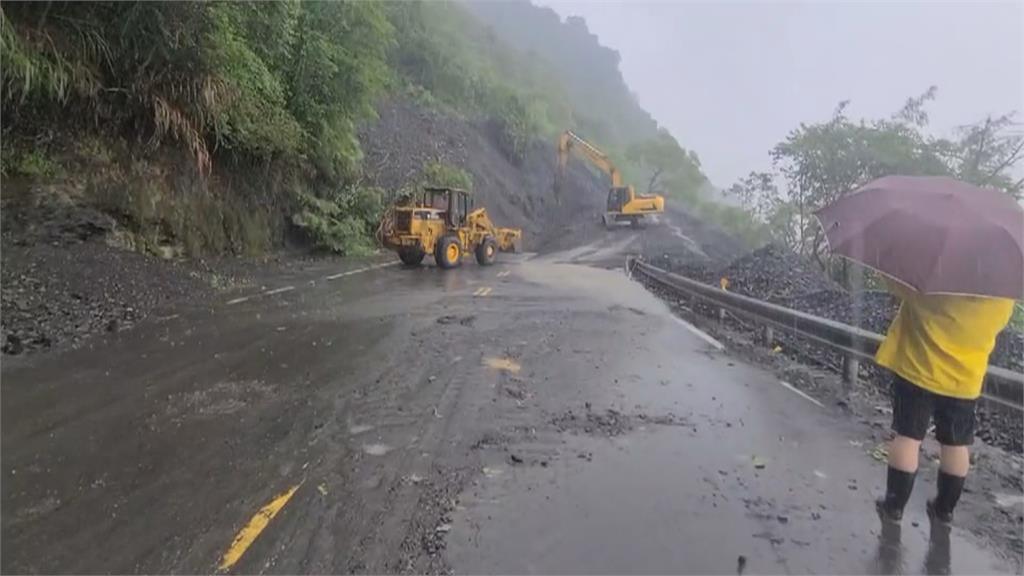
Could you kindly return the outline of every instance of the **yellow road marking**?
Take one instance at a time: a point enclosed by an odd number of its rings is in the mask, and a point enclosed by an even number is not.
[[[269,523],[280,511],[285,506],[301,485],[301,483],[294,486],[287,491],[279,495],[255,514],[244,528],[238,533],[223,557],[217,571],[226,571],[233,567]]]
[[[484,365],[494,369],[514,373],[518,373],[521,369],[521,365],[515,361],[509,358],[501,358],[494,357],[490,358],[485,358],[483,361]]]

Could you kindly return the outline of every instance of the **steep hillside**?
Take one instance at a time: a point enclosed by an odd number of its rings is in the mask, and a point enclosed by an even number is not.
[[[478,205],[485,206],[493,219],[501,225],[519,227],[524,230],[526,250],[543,251],[555,241],[567,235],[580,242],[601,231],[597,225],[605,201],[606,185],[580,165],[572,166],[567,177],[566,192],[558,200],[553,193],[556,158],[554,145],[540,140],[533,140],[525,150],[521,161],[513,164],[503,153],[498,137],[486,123],[462,119],[397,98],[379,107],[379,120],[369,124],[360,133],[366,150],[365,171],[370,182],[385,189],[397,189],[416,177],[426,163],[437,161],[466,170],[472,178],[472,190]]]
[[[619,69],[620,57],[616,51],[601,44],[597,36],[591,33],[582,17],[569,17],[564,21],[550,8],[536,6],[525,0],[496,2],[466,2],[467,8],[492,30],[495,36],[528,55],[549,62],[557,71],[572,105],[576,124],[580,131],[611,149],[624,150],[628,144],[656,136],[659,124],[639,104],[624,80]]]

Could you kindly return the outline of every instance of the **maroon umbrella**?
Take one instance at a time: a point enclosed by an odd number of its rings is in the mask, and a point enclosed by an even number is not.
[[[946,177],[887,176],[876,180],[816,212],[832,251],[877,270],[924,293],[963,294],[1021,299],[1024,294],[1024,210],[1010,195],[993,189],[981,188]]]

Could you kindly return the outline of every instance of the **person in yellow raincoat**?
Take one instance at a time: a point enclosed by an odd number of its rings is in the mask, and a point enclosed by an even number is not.
[[[883,520],[899,521],[912,490],[917,471],[920,446],[933,418],[936,437],[941,446],[937,497],[928,501],[927,512],[933,522],[950,523],[969,469],[969,445],[973,443],[975,428],[975,407],[998,333],[1007,326],[1015,304],[1010,299],[949,295],[924,295],[890,280],[889,290],[901,300],[900,308],[876,354],[876,362],[894,373],[892,392],[894,437],[889,448],[886,495],[876,503]]]

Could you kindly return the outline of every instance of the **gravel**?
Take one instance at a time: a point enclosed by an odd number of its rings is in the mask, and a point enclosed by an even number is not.
[[[175,302],[200,299],[210,292],[209,285],[174,264],[108,246],[99,240],[89,240],[73,247],[44,244],[33,246],[4,246],[2,252],[0,291],[1,320],[3,340],[2,349],[5,354],[18,354],[60,347],[77,347],[90,335],[127,329],[150,314]]]
[[[817,265],[802,258],[783,247],[775,244],[770,244],[735,260],[716,274],[719,278],[726,278],[728,282],[728,290],[774,302],[815,292],[840,290],[838,286],[818,271]]]

